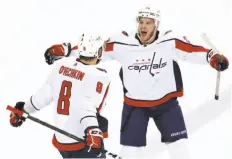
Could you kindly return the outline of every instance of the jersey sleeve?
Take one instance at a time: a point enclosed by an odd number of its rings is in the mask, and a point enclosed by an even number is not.
[[[114,60],[115,58],[115,52],[116,54],[115,50],[115,46],[114,42],[109,39],[108,41],[107,39],[106,46],[106,47],[103,53],[102,60],[103,61]]]
[[[46,83],[35,93],[35,94],[31,96],[29,100],[25,103],[24,110],[28,113],[35,113],[33,112],[38,111],[44,107],[50,104],[52,100],[52,88],[50,84]]]
[[[54,79],[58,68],[60,64],[60,62],[57,62],[50,74],[48,76],[45,82],[44,83],[36,93],[34,94],[25,102],[24,109],[28,114],[33,113],[40,110],[41,109],[49,105],[53,100],[53,90],[52,83]],[[61,60],[62,62],[62,59]]]
[[[105,98],[108,91],[109,85],[109,79],[105,77],[93,76],[89,76],[87,80],[85,81],[83,91],[82,90],[83,97],[79,104],[81,105],[79,109],[81,115],[80,118],[80,123],[83,125],[84,129],[91,126],[98,126],[98,122],[96,117],[96,113],[97,113],[99,109],[101,109],[103,103]]]
[[[79,57],[78,46],[79,45],[73,45],[72,49],[71,50],[70,56],[77,57],[78,58]]]
[[[184,36],[180,37],[174,38],[174,47],[175,57],[177,60],[181,60],[186,61],[191,63],[202,64],[208,64],[207,58],[209,53],[210,49],[204,47],[199,45],[191,44],[189,40]]]
[[[123,43],[128,37],[129,36],[127,32],[123,31],[118,33],[117,33],[110,36],[106,42],[106,46],[105,50],[103,54],[102,60],[104,61],[111,60],[117,60],[118,58],[118,52],[120,52],[120,50],[118,46],[117,48],[118,44],[119,44]]]

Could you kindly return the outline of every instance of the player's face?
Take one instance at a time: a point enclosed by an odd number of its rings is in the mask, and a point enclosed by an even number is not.
[[[144,43],[148,42],[154,35],[154,33],[156,29],[155,21],[153,19],[147,18],[140,18],[139,22],[138,23],[138,30],[141,42]]]

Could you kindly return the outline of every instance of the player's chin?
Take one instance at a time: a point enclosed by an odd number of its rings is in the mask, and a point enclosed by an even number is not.
[[[149,36],[145,35],[147,36],[142,36],[140,37],[141,41],[145,42],[148,41],[149,41]]]

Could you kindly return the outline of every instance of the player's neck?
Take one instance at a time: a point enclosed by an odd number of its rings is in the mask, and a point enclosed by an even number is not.
[[[89,61],[81,59],[79,61],[84,64],[87,65],[96,65],[97,61],[96,63],[96,60],[90,60],[92,61],[87,60]]]

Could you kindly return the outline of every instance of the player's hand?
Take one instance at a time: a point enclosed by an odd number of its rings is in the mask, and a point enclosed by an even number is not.
[[[86,146],[88,150],[88,152],[94,151],[92,152],[96,153],[96,151],[99,158],[102,154],[101,152],[103,148],[103,134],[101,130],[97,127],[88,127],[90,128],[86,128],[85,133],[85,138]]]
[[[211,66],[212,67],[218,71],[223,71],[227,69],[229,65],[229,62],[227,58],[223,55],[216,54],[214,55],[210,58],[209,62]]]
[[[46,62],[47,63],[50,65],[54,63],[54,61],[58,60],[65,56],[68,57],[70,55],[71,51],[71,44],[69,43],[64,43],[62,44],[58,44],[54,45],[47,49],[44,55]]]
[[[22,125],[22,124],[25,120],[25,118],[23,117],[18,116],[20,115],[15,114],[12,112],[11,111],[10,118],[10,124],[14,127],[18,127]],[[25,102],[17,102],[15,106],[16,109],[23,111],[23,109]]]

